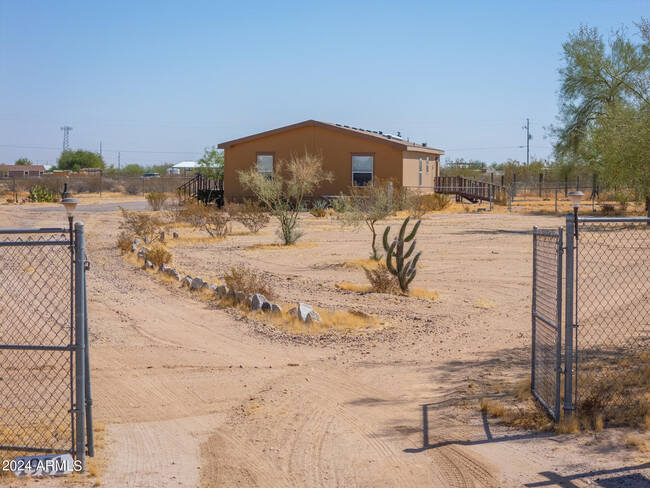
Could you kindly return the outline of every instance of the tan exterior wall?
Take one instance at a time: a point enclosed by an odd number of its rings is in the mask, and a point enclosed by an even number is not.
[[[421,186],[430,191],[435,182],[435,177],[439,176],[440,170],[439,156],[437,157],[438,161],[436,161],[436,155],[428,153],[421,153],[413,151],[405,151],[403,159],[403,185],[409,187],[417,187]],[[422,185],[419,184],[419,167],[420,157],[422,160]],[[427,173],[427,156],[429,159],[429,170]]]
[[[387,179],[393,178],[398,186],[402,183],[402,169],[403,151],[391,147],[390,145],[315,126],[307,126],[234,145],[224,150],[224,191],[226,200],[237,201],[251,193],[245,193],[239,182],[238,173],[256,166],[257,153],[274,153],[274,165],[280,160],[289,160],[291,153],[304,154],[305,149],[310,152],[322,151],[324,159],[324,168],[332,172],[334,179],[331,183],[326,182],[317,189],[313,196],[324,195],[335,195],[341,192],[347,193],[352,182],[352,153],[368,153],[374,155],[374,178]]]

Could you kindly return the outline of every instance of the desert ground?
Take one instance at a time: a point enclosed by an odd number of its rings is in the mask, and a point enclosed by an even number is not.
[[[353,264],[371,253],[369,230],[344,228],[335,218],[301,217],[302,245],[288,248],[260,247],[277,242],[274,220],[255,236],[236,226],[234,234],[218,242],[200,238],[206,234],[185,229],[186,240],[169,248],[182,272],[216,281],[232,266],[246,265],[264,274],[284,305],[302,301],[328,311],[349,311],[376,319],[370,327],[330,331],[291,330],[272,324],[261,316],[219,306],[136,267],[116,250],[120,204],[134,210],[147,208],[143,198],[83,200],[76,217],[85,223],[90,270],[88,274],[92,381],[95,421],[104,431],[92,473],[69,480],[40,479],[37,486],[98,485],[112,487],[254,487],[554,487],[645,487],[650,485],[650,452],[625,443],[631,429],[607,428],[602,431],[560,435],[553,431],[510,426],[478,409],[481,398],[499,398],[510,408],[519,408],[513,392],[529,375],[532,228],[563,226],[564,216],[469,211],[426,214],[416,240],[423,253],[414,286],[437,291],[438,300],[341,290],[340,283],[366,284],[364,272]],[[0,205],[0,227],[65,226],[65,213],[55,204]],[[0,486],[31,486],[38,481],[0,477]],[[401,220],[386,221],[394,230]],[[648,432],[634,432],[649,441]]]

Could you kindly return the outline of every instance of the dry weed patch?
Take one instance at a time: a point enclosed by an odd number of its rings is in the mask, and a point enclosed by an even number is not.
[[[409,291],[408,295],[401,294],[398,289],[395,295],[416,298],[431,301],[435,301],[439,299],[439,295],[437,291],[419,287],[415,287]],[[336,289],[351,291],[361,293],[381,293],[376,291],[375,291],[371,285],[365,285],[348,282],[343,282],[335,284]]]
[[[174,247],[183,246],[192,246],[204,244],[209,244],[221,242],[226,239],[223,237],[217,237],[194,235],[180,235],[178,239],[166,239],[165,242],[166,246],[170,248]]]
[[[486,299],[481,298],[481,299],[476,300],[474,303],[474,307],[484,309],[490,309],[494,307],[495,305],[494,303]]]
[[[352,333],[367,329],[380,327],[382,324],[376,318],[363,313],[352,310],[342,311],[328,311],[320,309],[314,309],[323,318],[321,323],[315,322],[306,324],[293,314],[275,314],[270,317],[270,321],[272,325],[286,332],[297,335],[321,335],[329,333],[333,331]]]
[[[341,266],[344,267],[356,269],[369,269],[371,270],[377,268],[382,261],[377,261],[373,259],[361,259],[347,260],[342,263]]]
[[[650,451],[650,447],[646,438],[643,435],[631,433],[625,437],[625,443],[626,447],[630,448],[634,448],[640,451],[645,453]]]
[[[287,245],[281,244],[258,244],[245,248],[246,251],[265,250],[292,250],[298,248],[312,248],[317,246],[317,243],[309,242],[297,242],[292,244]]]

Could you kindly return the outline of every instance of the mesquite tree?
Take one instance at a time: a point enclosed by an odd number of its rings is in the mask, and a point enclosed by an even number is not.
[[[414,239],[421,222],[418,220],[410,233],[406,237],[406,228],[411,218],[407,216],[402,225],[399,234],[389,246],[388,235],[390,231],[390,225],[385,230],[383,236],[383,245],[386,252],[386,265],[389,271],[397,277],[402,293],[407,293],[410,284],[416,276],[416,266],[422,252],[418,252],[412,260],[408,261],[415,249],[416,242]],[[409,249],[404,253],[405,244],[411,242]]]

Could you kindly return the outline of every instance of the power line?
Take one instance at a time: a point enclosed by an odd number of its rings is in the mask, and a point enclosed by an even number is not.
[[[113,152],[138,153],[161,154],[202,154],[201,152],[189,151],[180,152],[178,151],[156,151],[148,150],[150,151],[141,150],[103,149],[103,152]],[[29,149],[60,150],[56,147],[32,146],[26,146],[14,145],[0,144],[0,148],[1,147]]]

